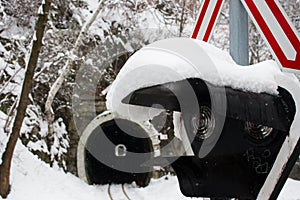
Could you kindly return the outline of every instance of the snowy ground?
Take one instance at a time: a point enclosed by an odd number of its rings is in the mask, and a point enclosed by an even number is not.
[[[109,200],[108,191],[108,186],[90,186],[74,176],[70,174],[66,174],[56,169],[51,168],[47,165],[40,161],[34,156],[24,147],[18,143],[13,162],[12,185],[12,191],[7,200],[54,200],[52,199],[63,200]],[[138,188],[133,185],[125,185],[126,191],[132,200],[163,200],[170,199],[174,200],[191,199],[183,196],[180,192],[176,177],[167,177],[157,180],[153,180],[147,188]],[[291,180],[288,180],[281,194],[279,199],[290,200],[300,199],[300,182]],[[117,185],[113,185],[111,188],[112,197],[116,200],[124,200],[125,196],[122,192],[121,186]]]

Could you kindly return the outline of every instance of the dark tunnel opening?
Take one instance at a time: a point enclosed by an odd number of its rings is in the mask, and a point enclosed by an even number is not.
[[[107,121],[101,124],[95,129],[91,133],[88,138],[85,147],[85,167],[87,179],[90,184],[119,184],[136,182],[137,186],[144,187],[149,184],[152,174],[152,168],[148,167],[147,172],[143,173],[132,173],[120,171],[114,168],[113,164],[109,166],[98,160],[95,155],[100,151],[106,153],[102,154],[103,159],[114,159],[118,165],[126,166],[132,164],[132,162],[125,152],[144,153],[153,152],[152,143],[146,131],[138,124],[124,119],[112,119],[114,120]],[[144,160],[151,160],[150,154],[146,154]],[[113,144],[108,147],[105,143],[107,139]],[[141,164],[145,161],[140,160]]]

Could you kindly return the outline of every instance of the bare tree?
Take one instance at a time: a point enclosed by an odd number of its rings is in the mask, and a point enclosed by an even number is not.
[[[42,41],[44,34],[45,29],[51,4],[51,0],[44,0],[39,10],[37,23],[36,24],[36,29],[34,34],[32,48],[31,52],[27,66],[27,70],[26,71],[19,102],[17,109],[16,117],[14,121],[13,128],[8,142],[5,150],[2,157],[2,163],[0,166],[0,194],[3,198],[7,197],[10,191],[10,177],[11,163],[14,151],[19,135],[26,112],[26,109],[30,101],[29,96],[32,86],[32,82],[39,55],[42,45]]]
[[[178,32],[177,36],[181,37],[185,35],[184,30],[186,27],[190,22],[188,21],[192,18],[195,18],[198,13],[199,3],[196,2],[198,1],[192,0],[163,0],[161,1],[157,1],[156,4],[156,9],[162,14],[163,18],[163,24],[167,25],[176,26],[178,27]]]

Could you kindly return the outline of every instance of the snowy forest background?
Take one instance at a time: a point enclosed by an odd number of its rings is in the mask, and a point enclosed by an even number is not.
[[[131,54],[142,47],[156,40],[173,37],[190,37],[198,12],[200,4],[200,0],[106,0],[102,2],[100,13],[77,48],[76,57],[72,53],[77,39],[84,25],[93,15],[99,4],[98,0],[53,0],[51,9],[43,41],[43,45],[34,76],[34,85],[30,95],[30,104],[27,109],[20,136],[20,140],[31,152],[50,165],[59,168],[76,175],[76,151],[79,138],[78,134],[84,125],[96,115],[105,111],[105,95],[108,87],[112,83],[122,66]],[[24,77],[25,69],[31,48],[31,44],[35,37],[35,25],[42,0],[0,0],[0,163],[15,116],[16,104],[19,97]],[[216,46],[225,50],[229,49],[229,1],[226,2],[211,42]],[[252,23],[250,21],[250,63],[253,64],[271,58],[271,54]],[[49,137],[48,131],[49,127],[45,106],[50,88],[60,75],[63,68],[71,58],[71,70],[65,78],[62,86],[58,91],[51,106],[53,116],[53,137]],[[282,5],[299,32],[300,32],[300,0],[280,0]],[[300,164],[292,176],[300,178]],[[86,94],[90,91],[94,95]]]

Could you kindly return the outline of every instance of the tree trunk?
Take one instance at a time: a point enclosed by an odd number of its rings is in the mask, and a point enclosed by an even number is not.
[[[42,41],[47,21],[48,15],[50,8],[51,0],[44,0],[39,10],[38,21],[37,19],[35,34],[33,41],[32,48],[26,71],[19,102],[17,109],[16,117],[13,125],[12,132],[10,136],[5,150],[2,157],[2,163],[0,166],[0,194],[2,198],[6,198],[10,191],[10,175],[11,165],[13,154],[19,135],[22,125],[22,123],[26,113],[26,108],[30,101],[29,99],[29,95],[32,88],[32,82],[35,69],[37,64],[40,51],[42,45]]]
[[[184,26],[186,21],[185,18],[186,1],[187,0],[183,0],[182,11],[180,21],[179,38],[180,37],[182,37]]]

